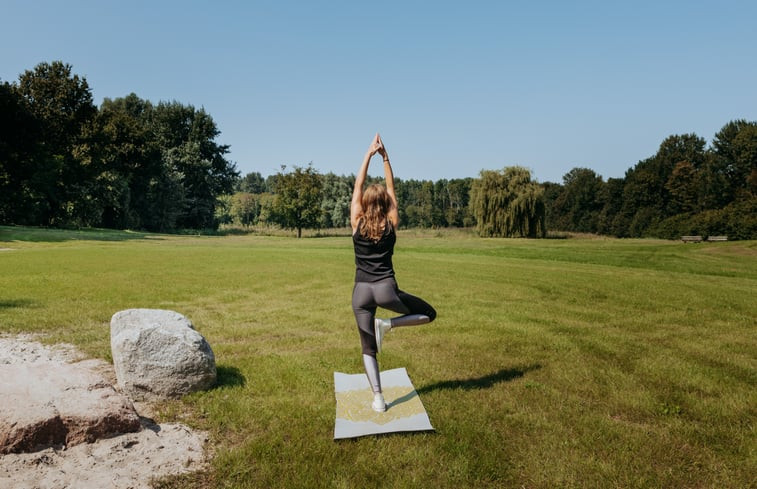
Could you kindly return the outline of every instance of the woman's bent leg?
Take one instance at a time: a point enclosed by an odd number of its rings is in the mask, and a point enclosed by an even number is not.
[[[403,315],[391,319],[391,327],[409,326],[425,324],[433,321],[436,317],[436,312],[434,308],[424,300],[420,298],[399,290],[394,280],[389,280],[382,283],[380,287],[376,289],[376,303],[382,307]]]
[[[405,316],[407,322],[404,324],[396,324],[396,326],[422,324],[434,321],[436,317],[436,312],[434,308],[423,299],[400,290],[397,293],[402,303],[406,305],[411,312]],[[418,316],[424,316],[428,319],[424,322],[418,323],[413,321],[421,320]],[[393,319],[393,326],[395,326],[394,322],[398,319],[398,323],[403,322],[403,316]]]

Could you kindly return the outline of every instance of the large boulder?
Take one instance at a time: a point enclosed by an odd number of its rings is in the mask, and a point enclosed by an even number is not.
[[[130,309],[115,313],[111,320],[111,348],[118,385],[134,400],[151,400],[180,397],[186,394],[211,387],[216,381],[215,358],[209,344],[186,317],[174,311],[150,309]]]
[[[85,442],[91,442],[123,433],[139,431],[141,427],[140,419],[129,399],[119,393],[96,371],[105,363],[95,359],[74,363],[66,363],[59,359],[38,355],[30,361],[15,354],[19,349],[45,353],[46,349],[38,343],[13,342],[3,339],[0,343],[0,454],[31,452],[54,446],[64,445],[68,447]]]

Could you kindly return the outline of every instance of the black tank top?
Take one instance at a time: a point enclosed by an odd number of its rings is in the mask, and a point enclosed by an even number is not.
[[[379,241],[375,242],[369,238],[363,237],[360,233],[360,223],[358,223],[358,228],[353,235],[353,241],[355,256],[356,271],[355,282],[373,282],[394,276],[392,260],[393,250],[396,240],[396,234],[391,223],[387,220],[384,231]]]

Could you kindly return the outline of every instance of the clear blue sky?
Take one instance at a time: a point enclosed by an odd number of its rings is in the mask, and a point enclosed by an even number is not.
[[[709,141],[724,124],[733,119],[757,120],[757,1],[745,1],[458,1],[217,1],[3,0],[0,4],[0,80],[13,81],[40,62],[59,60],[71,64],[75,73],[88,79],[96,103],[134,93],[153,102],[170,99],[207,110],[222,133],[217,141],[231,146],[229,157],[241,172],[275,173],[281,164],[303,166],[310,162],[322,173],[354,174],[376,130],[381,132],[399,178],[433,179],[477,176],[479,171],[519,164],[530,168],[538,181],[562,181],[562,176],[576,166],[591,168],[604,177],[620,177],[637,162],[654,154],[665,136],[693,132]],[[370,174],[381,172],[378,163]]]

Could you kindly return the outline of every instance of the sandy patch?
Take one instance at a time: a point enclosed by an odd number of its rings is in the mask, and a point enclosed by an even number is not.
[[[32,453],[0,455],[0,487],[19,489],[62,489],[67,488],[98,489],[102,488],[123,489],[149,488],[151,479],[200,469],[205,462],[204,447],[207,437],[203,432],[196,432],[181,424],[156,424],[147,418],[142,418],[143,429],[139,432],[127,434],[71,447],[56,446]],[[63,362],[75,362],[83,358],[71,345],[45,346],[35,341],[31,334],[12,337],[0,336],[0,364],[33,363],[49,363],[51,368]],[[115,378],[110,365],[102,361],[95,369],[108,379]],[[136,404],[139,413],[143,413],[149,409],[148,405]]]

